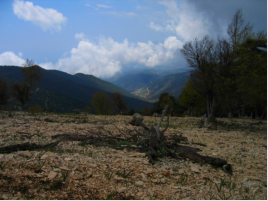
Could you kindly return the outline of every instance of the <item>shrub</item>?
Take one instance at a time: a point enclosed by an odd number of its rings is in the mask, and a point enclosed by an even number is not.
[[[31,107],[29,107],[28,111],[31,113],[39,113],[43,111],[39,104],[37,104]]]

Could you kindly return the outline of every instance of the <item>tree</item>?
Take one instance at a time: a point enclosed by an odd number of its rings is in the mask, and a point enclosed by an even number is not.
[[[6,104],[8,101],[9,96],[8,91],[8,83],[4,78],[0,78],[0,108],[1,110],[1,106]]]
[[[16,82],[12,84],[12,95],[14,98],[20,102],[21,102],[23,108],[26,107],[29,101],[31,95],[32,95],[30,91],[30,86],[24,82],[20,83]]]
[[[237,92],[243,101],[244,105],[249,107],[255,111],[255,117],[258,118],[258,108],[262,109],[263,113],[265,113],[267,106],[267,50],[261,50],[260,47],[267,49],[267,39],[262,37],[258,38],[248,38],[245,42],[240,44],[236,52],[237,58],[235,63],[237,72],[241,75],[236,79],[237,88]]]
[[[112,109],[114,114],[123,114],[127,113],[128,109],[127,104],[123,99],[120,93],[119,92],[115,92],[111,94],[110,102],[111,106]]]
[[[266,86],[263,81],[263,85],[255,85],[257,80],[262,80],[255,76],[259,75],[261,78],[264,72],[266,80],[266,75],[263,65],[264,63],[266,69],[267,64],[265,60],[266,58],[266,51],[264,60],[263,53],[257,47],[266,47],[267,43],[266,33],[263,31],[256,33],[253,32],[253,26],[248,23],[244,24],[243,14],[241,10],[237,10],[235,14],[231,23],[229,24],[227,32],[229,36],[229,39],[232,49],[233,64],[229,72],[232,74],[232,78],[230,86],[232,90],[233,94],[233,108],[241,109],[242,116],[246,115],[245,114],[245,107],[248,106],[255,108],[258,101],[254,101],[252,97],[255,97],[254,94],[259,96],[260,93],[256,93],[260,89],[264,90],[262,86]]]
[[[27,58],[23,64],[21,65],[24,67],[30,67],[36,65],[36,62],[35,64],[34,60]]]
[[[149,106],[147,105],[143,105],[143,108],[142,115],[146,116],[150,116],[151,114],[151,110]]]
[[[108,100],[108,96],[107,93],[103,92],[96,91],[92,98],[91,102],[91,106],[92,105],[94,109],[96,114],[103,115],[107,115],[111,113],[110,105]]]
[[[165,106],[168,105],[168,111],[167,111],[169,114],[170,110],[170,109],[174,109],[174,108],[176,104],[176,100],[174,96],[175,95],[170,95],[169,93],[165,92],[164,92],[160,94],[159,99],[158,101],[154,103],[154,112],[156,112],[160,114],[161,112],[162,114],[162,110],[165,109]]]
[[[42,69],[37,65],[35,64],[33,60],[29,59],[26,59],[25,63],[24,63],[22,69],[21,67],[21,72],[24,76],[23,82],[21,83],[19,83],[17,82],[12,85],[12,95],[19,101],[20,101],[23,107],[27,107],[28,105],[29,100],[33,93],[34,92],[30,90],[36,87],[35,81],[38,81],[36,82],[41,83],[43,75],[42,73]]]
[[[238,47],[238,45],[246,41],[247,39],[248,38],[253,36],[254,35],[252,31],[253,30],[253,26],[248,23],[244,26],[244,21],[242,11],[241,9],[238,9],[235,14],[233,18],[231,23],[228,25],[228,29],[227,32],[230,38],[230,44],[232,45],[233,51],[237,51],[236,50]]]
[[[199,116],[203,107],[204,109],[204,99],[195,89],[194,84],[190,81],[189,80],[185,82],[185,86],[182,91],[178,99],[178,103],[182,106],[191,110],[192,115],[196,115],[198,113]]]
[[[217,54],[216,47],[214,40],[210,39],[209,36],[205,36],[202,40],[194,39],[194,41],[185,43],[180,51],[185,58],[190,67],[193,67],[194,69],[190,75],[190,79],[196,88],[196,91],[207,99],[207,113],[209,121],[215,118],[216,107],[218,102],[217,101],[216,90],[217,92],[216,86],[216,82],[219,76],[219,69],[216,69],[220,66],[217,63],[218,59]]]

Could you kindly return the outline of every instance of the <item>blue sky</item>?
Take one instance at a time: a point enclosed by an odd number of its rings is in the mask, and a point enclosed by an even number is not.
[[[28,1],[22,0],[0,0],[0,65],[16,65],[21,66],[28,57],[45,69],[57,69],[72,74],[79,72],[90,74],[103,78],[107,78],[125,69],[137,66],[145,68],[183,68],[187,66],[179,51],[185,42],[192,40],[196,37],[201,38],[207,34],[216,39],[218,36],[227,38],[227,27],[237,9],[242,9],[244,20],[255,26],[253,31],[267,30],[267,0],[261,0],[142,0],[32,0]]]

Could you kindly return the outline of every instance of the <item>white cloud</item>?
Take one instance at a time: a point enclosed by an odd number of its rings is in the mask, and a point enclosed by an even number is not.
[[[136,14],[132,12],[128,12],[122,11],[124,12],[109,11],[111,12],[101,12],[99,13],[112,15],[123,16],[132,16],[136,15]]]
[[[112,6],[109,6],[101,4],[97,4],[98,7],[103,8],[112,8]]]
[[[13,11],[14,13],[17,17],[26,21],[30,21],[34,24],[41,27],[44,30],[48,30],[48,29],[60,31],[62,27],[62,25],[66,23],[67,19],[67,18],[63,16],[64,15],[51,8],[43,8],[37,5],[35,7],[32,2],[28,2],[28,1],[24,2],[23,0],[15,0],[13,4]]]
[[[14,53],[10,51],[6,51],[8,52],[5,52],[1,54],[0,55],[0,65],[11,65],[22,66],[25,61],[26,60],[24,60],[18,56]],[[20,56],[20,53],[19,54]]]
[[[88,4],[85,4],[85,6],[93,8],[96,10],[99,10],[99,8],[94,7]]]
[[[211,29],[212,25],[210,21],[206,18],[202,12],[197,12],[197,11],[194,6],[187,1],[183,0],[179,6],[179,9],[177,3],[173,0],[168,1],[164,0],[159,0],[158,2],[163,5],[167,8],[166,12],[171,19],[165,22],[165,28],[159,25],[155,25],[153,21],[150,24],[150,28],[154,29],[154,30],[158,31],[162,30],[175,32],[183,41],[184,42],[191,40],[192,40],[196,37],[200,38],[206,35],[207,34],[212,34],[212,30]]]
[[[169,50],[174,51],[180,48],[182,48],[183,44],[181,41],[177,40],[178,39],[174,36],[172,36],[168,37],[167,39],[165,39],[164,43],[164,47]]]
[[[45,62],[47,63],[42,63],[38,64],[39,66],[45,69],[53,69],[56,67],[50,62]]]
[[[147,9],[147,7],[138,5],[136,7],[137,10],[140,10]]]
[[[75,38],[79,40],[85,40],[85,38],[86,38],[84,33],[83,32],[81,33],[77,33],[75,34]]]
[[[162,31],[163,29],[164,28],[159,25],[154,24],[154,22],[150,22],[150,28],[155,30],[156,31]]]
[[[121,43],[115,41],[111,38],[106,39],[105,37],[100,38],[98,43],[94,44],[86,40],[81,40],[76,48],[72,48],[70,52],[71,56],[66,58],[60,59],[55,65],[48,63],[40,64],[40,66],[49,69],[57,69],[65,71],[71,73],[75,73],[80,72],[88,74],[92,74],[98,77],[108,77],[112,76],[117,72],[121,70],[122,66],[131,63],[139,63],[149,67],[153,67],[155,66],[164,64],[174,57],[174,52],[183,44],[173,36],[166,39],[164,43],[155,44],[150,41],[146,43],[139,42],[137,43],[131,43],[126,39]],[[77,37],[81,34],[76,34]]]

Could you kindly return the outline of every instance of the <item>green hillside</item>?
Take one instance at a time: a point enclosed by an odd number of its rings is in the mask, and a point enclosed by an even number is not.
[[[38,90],[33,96],[31,102],[30,100],[29,106],[34,105],[37,103],[42,107],[44,107],[46,96],[46,92],[52,93],[48,102],[48,107],[56,106],[55,112],[70,112],[76,109],[83,109],[86,105],[90,105],[91,100],[93,95],[96,91],[102,91],[107,92],[108,96],[110,96],[111,92],[116,92],[118,88],[111,84],[111,87],[109,87],[109,83],[105,81],[99,81],[95,77],[95,84],[89,85],[89,81],[84,81],[80,77],[82,76],[72,75],[59,71],[42,69],[43,75],[43,80],[41,84],[37,84]],[[0,66],[0,76],[6,78],[10,84],[16,81],[22,81],[23,77],[20,67],[14,66]],[[129,109],[142,110],[143,105],[147,104],[149,107],[153,107],[150,103],[127,96],[122,95],[123,98],[127,103]],[[98,83],[105,83],[105,87],[110,88],[106,90],[103,87],[98,85]],[[110,90],[114,89],[115,91]]]

